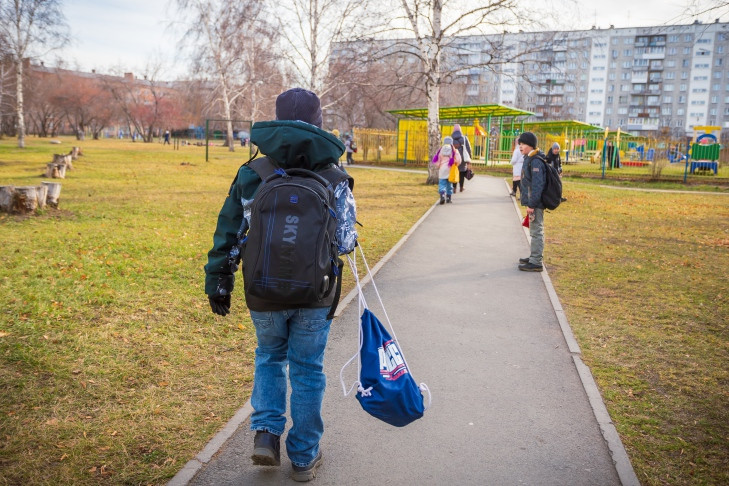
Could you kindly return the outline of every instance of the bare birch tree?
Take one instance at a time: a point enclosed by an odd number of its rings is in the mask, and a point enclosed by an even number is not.
[[[235,151],[232,120],[236,103],[247,93],[254,95],[251,89],[261,85],[250,78],[251,57],[246,55],[244,51],[250,49],[257,49],[254,41],[257,35],[265,38],[266,27],[267,23],[264,14],[263,3],[255,0],[245,0],[238,2],[229,2],[222,0],[177,0],[178,5],[184,12],[192,14],[183,43],[188,42],[195,48],[193,57],[195,72],[210,74],[216,83],[215,98],[222,106],[222,116],[227,122],[227,130],[226,143],[230,151]]]
[[[11,56],[15,71],[16,91],[15,103],[17,124],[18,148],[25,148],[25,128],[23,98],[23,63],[25,59],[39,53],[39,49],[50,50],[61,47],[68,42],[67,28],[61,8],[61,0],[0,0],[0,41]]]
[[[415,56],[421,69],[421,82],[428,112],[427,122],[429,151],[431,155],[437,152],[440,142],[440,122],[439,118],[440,90],[443,83],[451,78],[462,66],[451,64],[451,69],[444,69],[443,60],[444,53],[454,41],[457,36],[486,34],[487,30],[497,28],[501,30],[523,22],[519,10],[526,14],[525,6],[516,0],[488,0],[470,3],[457,0],[400,0],[392,3],[392,8],[402,13],[391,22],[393,29],[407,33],[407,38],[396,41],[396,49],[388,48],[386,55],[408,55]],[[486,64],[496,62],[496,57],[484,60]],[[483,64],[480,59],[476,64]],[[431,174],[428,180],[434,179]]]
[[[347,65],[334,65],[330,63],[334,47],[337,43],[358,38],[358,34],[367,30],[365,26],[375,20],[375,16],[369,11],[370,0],[291,0],[287,6],[288,11],[279,17],[279,29],[285,42],[284,56],[292,67],[295,80],[299,85],[316,93],[323,101],[324,110],[342,100],[348,93],[348,89],[340,89],[349,83]],[[332,96],[336,90],[337,96]]]

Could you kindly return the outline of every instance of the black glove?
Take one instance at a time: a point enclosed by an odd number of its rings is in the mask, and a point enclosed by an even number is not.
[[[225,295],[212,295],[208,296],[212,312],[221,316],[225,316],[230,313],[231,299],[230,293]]]

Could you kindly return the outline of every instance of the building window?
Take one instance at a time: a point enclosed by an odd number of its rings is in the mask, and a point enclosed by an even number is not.
[[[693,40],[693,35],[691,34],[686,34],[684,37],[684,42],[692,42]]]
[[[683,52],[684,55],[687,55],[691,53],[691,48],[689,47],[684,47]]]
[[[670,95],[665,95],[663,99],[664,103],[671,103],[672,101],[672,96]]]

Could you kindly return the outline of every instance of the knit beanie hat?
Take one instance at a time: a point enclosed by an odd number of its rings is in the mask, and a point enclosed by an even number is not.
[[[302,88],[294,88],[280,94],[276,100],[276,120],[299,120],[316,126],[321,129],[322,123],[322,114],[320,101],[316,94]]]
[[[533,148],[537,148],[537,137],[531,132],[525,132],[520,135],[518,139],[518,143],[522,143],[529,146]]]
[[[452,154],[452,146],[448,144],[445,144],[441,149],[439,154],[450,157]]]
[[[553,149],[557,148],[555,149],[560,149],[560,145],[557,142],[553,143],[553,144],[551,148]]]
[[[453,141],[452,137],[448,136],[446,136],[443,141],[444,145],[449,145],[453,143]]]

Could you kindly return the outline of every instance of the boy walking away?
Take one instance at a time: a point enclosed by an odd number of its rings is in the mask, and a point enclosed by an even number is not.
[[[531,252],[529,257],[519,259],[519,271],[543,272],[544,231],[544,206],[541,200],[541,196],[545,186],[546,174],[546,155],[537,148],[537,137],[531,132],[523,132],[518,139],[519,149],[524,158],[520,185],[521,193],[520,203],[527,208],[527,214],[529,218],[529,228],[531,239]]]
[[[453,139],[448,136],[444,138],[444,144],[435,155],[432,161],[438,169],[440,204],[448,203],[452,203],[452,196],[455,185],[449,179],[449,177],[454,165],[458,166],[461,161],[460,155],[453,145]]]
[[[287,377],[291,387],[289,408],[292,424],[286,439],[286,449],[293,468],[292,478],[297,481],[308,481],[314,478],[323,458],[319,445],[323,432],[321,410],[325,387],[323,361],[332,317],[339,297],[342,263],[338,256],[353,251],[357,239],[355,202],[351,192],[353,180],[336,164],[346,148],[337,137],[321,129],[322,115],[319,98],[312,92],[298,88],[283,92],[276,100],[276,121],[257,122],[252,126],[251,140],[266,156],[248,162],[240,168],[219,214],[213,247],[208,254],[205,288],[213,312],[222,316],[229,314],[237,267],[242,254],[245,298],[256,331],[255,372],[251,401],[254,411],[251,417],[251,430],[256,431],[252,460],[255,465],[280,466],[280,438],[286,427]],[[334,234],[322,244],[317,234]],[[315,255],[315,262],[300,256]],[[303,280],[310,274],[316,275],[312,280]]]

